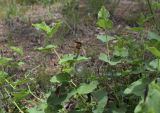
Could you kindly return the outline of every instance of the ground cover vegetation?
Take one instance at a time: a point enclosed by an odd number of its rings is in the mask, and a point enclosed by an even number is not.
[[[5,1],[0,1],[0,8],[3,12],[0,11],[0,16],[4,17],[0,20],[5,23],[0,25],[0,109],[0,113],[160,113],[160,58],[160,22],[158,18],[160,17],[160,1],[156,0],[132,1],[120,0],[48,0],[7,0]],[[3,30],[1,34],[1,26]]]

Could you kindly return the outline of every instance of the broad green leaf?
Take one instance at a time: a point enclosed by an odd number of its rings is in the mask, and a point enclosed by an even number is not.
[[[115,46],[113,54],[116,56],[125,57],[127,57],[129,53],[128,54],[128,49],[127,49],[124,47],[120,48],[117,46]]]
[[[77,89],[77,93],[79,94],[83,94],[81,95],[91,93],[92,91],[96,89],[98,84],[99,84],[98,81],[93,81],[88,84],[84,83],[81,83],[79,88]]]
[[[107,35],[108,36],[104,35],[98,35],[97,38],[98,39],[103,42],[105,43],[115,39],[114,37]]]
[[[22,48],[18,47],[11,46],[10,48],[13,49],[11,50],[22,56],[24,53]]]
[[[97,87],[99,83],[97,82],[99,81],[93,81],[88,84],[84,83],[81,83],[79,87],[77,89],[73,89],[69,94],[68,92],[66,99],[65,98],[64,103],[68,101],[69,101],[70,98],[75,95],[78,94],[82,95],[90,93],[94,91]]]
[[[102,90],[97,90],[99,91],[93,92],[93,95],[97,102],[97,105],[95,110],[93,110],[93,113],[103,113],[104,110],[108,100],[108,97],[106,92]]]
[[[159,113],[160,111],[160,85],[155,83],[156,82],[152,82],[149,86],[149,90],[148,95],[145,102],[144,103],[144,99],[142,99],[136,107],[134,111],[134,113]]]
[[[99,59],[103,61],[108,63],[113,66],[118,64],[121,63],[121,60],[117,61],[111,61],[110,59],[106,54],[102,53],[101,53],[99,57]]]
[[[50,52],[54,49],[58,47],[55,45],[48,45],[44,47],[35,48],[34,50],[41,52],[47,52],[45,53]]]
[[[156,57],[160,59],[160,52],[157,48],[153,47],[148,47],[148,50]]]
[[[98,35],[97,38],[98,39],[101,41],[105,43],[106,41],[107,43],[107,39],[106,35]]]
[[[101,19],[99,18],[103,19],[106,19],[110,17],[109,11],[104,7],[106,6],[102,6],[98,14],[98,18]]]
[[[75,59],[76,55],[70,54],[65,54],[67,55],[63,55],[59,62],[59,64],[63,64],[71,62],[79,63],[78,62],[89,60],[87,59],[90,59],[84,56],[77,56],[79,57]]]
[[[68,73],[61,73],[57,75],[52,77],[50,81],[50,82],[54,83],[58,83],[69,82],[71,79],[71,75]]]
[[[111,20],[107,19],[98,19],[97,23],[98,27],[105,29],[109,29],[113,27],[113,24]]]
[[[150,40],[155,40],[160,41],[160,36],[157,34],[153,32],[148,32],[148,37],[146,37]]]
[[[160,67],[160,59],[156,59],[152,60],[149,64],[149,66],[153,68],[154,69],[158,69],[159,71]]]
[[[64,90],[62,86],[59,92],[61,93],[58,95],[54,92],[51,92],[51,93],[47,100],[47,104],[50,106],[55,107],[57,105],[61,105],[62,103],[63,101],[64,103],[65,98],[66,100],[67,94],[65,93],[66,92],[62,90]]]
[[[44,32],[44,34],[45,32],[49,39],[50,38],[58,31],[58,30],[61,26],[62,23],[60,22],[56,23],[53,27],[51,27],[44,22],[41,23],[33,24],[32,25],[39,30]]]
[[[12,58],[0,57],[0,66],[3,65],[7,65],[11,60],[12,62]]]
[[[125,89],[124,94],[136,94],[134,95],[139,96],[143,97],[145,88],[146,88],[147,84],[151,83],[148,81],[150,80],[144,79],[140,79],[136,81],[132,83],[132,84],[128,86],[129,87]]]

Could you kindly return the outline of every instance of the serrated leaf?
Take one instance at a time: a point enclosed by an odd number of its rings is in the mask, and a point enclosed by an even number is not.
[[[160,52],[157,48],[153,47],[148,47],[148,50],[156,57],[160,59]]]
[[[108,100],[108,97],[106,92],[102,90],[97,90],[99,91],[93,92],[94,99],[95,97],[97,101],[97,105],[95,110],[93,110],[93,113],[103,113],[103,112]]]
[[[40,30],[47,34],[48,38],[50,38],[57,32],[60,27],[62,23],[60,22],[56,23],[53,27],[48,26],[45,22],[41,22],[43,23],[32,24],[33,26],[39,30]]]
[[[109,11],[104,7],[106,6],[102,6],[99,12],[98,11],[98,16],[99,20],[100,18],[105,19],[110,17]]]
[[[71,79],[71,75],[68,73],[61,73],[57,75],[52,77],[50,81],[50,82],[54,83],[58,83],[69,82]]]
[[[32,26],[36,27],[35,28],[44,32],[47,33],[50,31],[50,27],[48,25],[47,26],[45,22],[41,22],[43,23],[32,24]]]
[[[97,23],[98,27],[105,29],[109,29],[113,27],[113,24],[111,20],[107,19],[98,19]]]
[[[48,34],[49,37],[52,37],[58,30],[61,26],[62,24],[63,23],[59,22],[57,23],[53,26]]]

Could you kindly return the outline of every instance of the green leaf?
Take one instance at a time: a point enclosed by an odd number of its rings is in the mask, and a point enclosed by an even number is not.
[[[105,29],[109,29],[113,27],[113,22],[111,20],[107,19],[98,19],[97,24],[98,27]]]
[[[118,107],[112,108],[112,113],[126,113],[127,110],[125,106],[119,106],[121,107],[116,108]]]
[[[153,47],[148,47],[148,50],[156,57],[160,59],[160,52],[157,48]]]
[[[101,19],[99,18],[103,19],[106,19],[110,17],[109,11],[104,7],[106,6],[102,6],[98,14],[98,18]]]
[[[157,34],[153,32],[148,32],[148,37],[146,37],[150,40],[155,40],[160,41],[160,36]]]
[[[30,93],[30,92],[26,90],[22,90],[22,91],[14,93],[15,94],[11,94],[14,96],[15,101],[19,101],[24,98],[28,96]]]
[[[145,86],[151,82],[147,79],[140,79],[134,82],[130,85],[129,84],[128,88],[125,89],[124,94],[136,94],[134,95],[139,96],[143,97],[145,88],[147,87]]]
[[[41,52],[45,52],[48,53],[52,51],[54,49],[58,47],[55,45],[48,45],[44,47],[35,48],[34,50]]]
[[[71,79],[71,75],[68,73],[61,73],[57,75],[52,77],[50,81],[50,82],[54,83],[58,83],[69,82]]]
[[[149,86],[149,90],[148,95],[145,102],[144,103],[144,99],[142,99],[136,107],[134,111],[134,113],[159,113],[160,109],[160,85],[158,84],[157,84],[153,81]]]
[[[107,39],[106,35],[98,35],[97,38],[98,39],[101,41],[105,43],[106,41],[107,43]]]
[[[52,37],[58,30],[61,26],[62,24],[63,23],[59,22],[57,23],[53,26],[48,34],[49,37]]]
[[[28,83],[32,80],[29,79],[24,79],[20,80],[16,80],[13,84],[15,86],[16,86]]]
[[[62,103],[63,101],[64,103],[65,98],[66,100],[67,94],[65,92],[64,87],[60,87],[62,88],[58,90],[60,90],[59,93],[60,91],[60,95],[58,95],[54,92],[52,91],[50,95],[47,100],[47,104],[52,107],[56,107],[56,105],[61,105]]]
[[[93,92],[94,99],[95,98],[96,98],[97,104],[96,109],[92,112],[95,113],[103,113],[104,110],[108,100],[108,97],[106,92],[102,90],[97,90],[99,91]]]
[[[40,102],[42,103],[37,103],[39,104],[33,107],[34,108],[29,108],[27,111],[27,112],[32,113],[45,113],[45,110],[47,106],[47,103],[45,102]]]
[[[2,71],[0,71],[0,84],[1,84],[6,81],[4,81],[5,79],[8,75],[6,72]]]
[[[142,27],[133,27],[131,28],[128,29],[135,32],[140,32],[144,30],[144,28]]]
[[[82,95],[85,94],[91,93],[92,91],[96,89],[98,84],[99,84],[98,81],[93,81],[88,84],[84,83],[81,83],[79,88],[77,89],[77,93]]]
[[[157,0],[157,2],[154,1],[152,4],[152,8],[155,10],[156,10],[160,9],[160,4]]]
[[[149,66],[153,68],[154,69],[158,69],[159,71],[160,67],[160,59],[156,59],[152,60],[149,64]]]
[[[120,48],[117,46],[115,46],[113,54],[116,56],[125,57],[127,57],[129,53],[128,54],[128,49],[127,49],[124,47]]]
[[[56,23],[53,27],[48,26],[45,22],[41,22],[43,23],[32,24],[33,26],[39,30],[43,31],[45,33],[47,33],[45,34],[49,37],[47,38],[51,38],[58,30],[61,26],[62,23],[60,22]]]
[[[11,60],[12,62],[12,58],[0,57],[0,66],[3,65],[7,65]]]
[[[24,53],[22,48],[18,47],[11,46],[10,48],[15,52],[20,55],[22,56]]]
[[[111,61],[110,59],[106,54],[102,53],[101,53],[99,57],[99,59],[103,61],[108,63],[113,66],[118,64],[121,63],[121,59],[120,61]]]
[[[49,33],[47,32],[49,32],[51,28],[47,25],[45,24],[47,23],[43,22],[41,23],[33,24],[31,25],[35,27],[35,28],[44,32],[47,34]]]
[[[66,63],[73,62],[78,63],[79,62],[88,60],[90,58],[88,58],[84,56],[77,56],[79,57],[75,59],[76,55],[70,54],[65,54],[67,55],[62,55],[64,56],[60,59],[59,64],[61,64],[61,65]]]
[[[114,37],[107,35],[108,36],[104,35],[98,35],[97,38],[98,39],[103,42],[105,43],[115,39]]]

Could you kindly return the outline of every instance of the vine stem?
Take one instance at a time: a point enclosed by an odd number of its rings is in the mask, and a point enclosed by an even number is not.
[[[27,85],[29,92],[33,97],[42,102],[42,100],[34,94],[33,93],[31,90],[29,85],[27,83]]]
[[[54,51],[57,56],[59,60],[61,59],[57,51],[54,49]]]
[[[15,86],[14,86],[6,79],[4,80],[14,89],[16,89]]]

